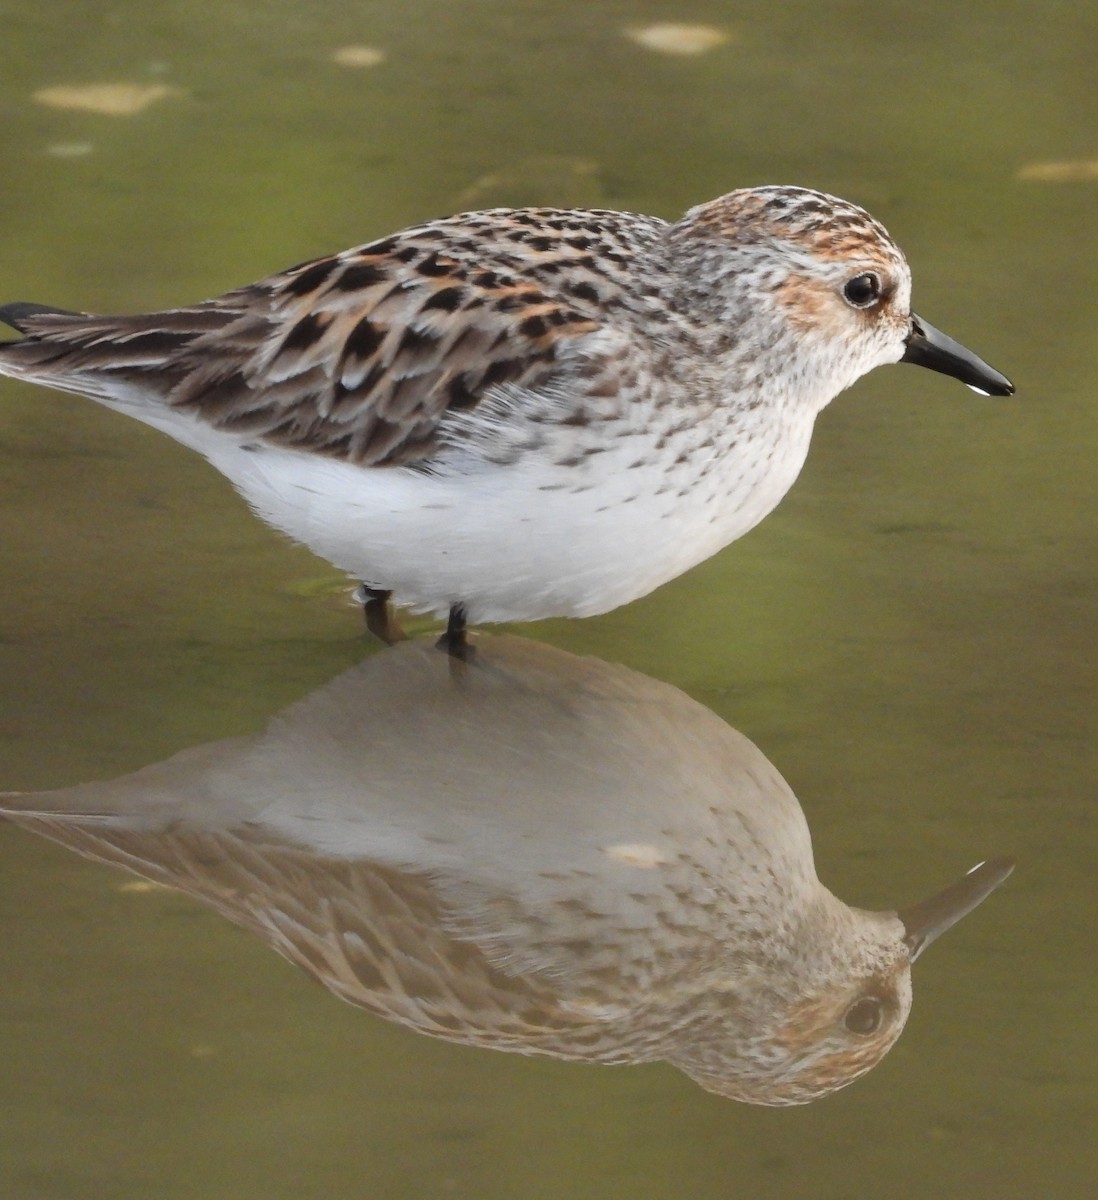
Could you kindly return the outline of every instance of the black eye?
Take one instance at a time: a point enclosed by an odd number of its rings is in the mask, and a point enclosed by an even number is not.
[[[880,1028],[884,1013],[884,1002],[878,997],[871,996],[861,998],[851,1005],[844,1016],[843,1023],[848,1031],[861,1035],[869,1035],[874,1033]]]
[[[871,306],[879,300],[881,295],[881,280],[875,273],[866,272],[852,278],[844,285],[843,294],[848,303],[857,308],[866,308]]]

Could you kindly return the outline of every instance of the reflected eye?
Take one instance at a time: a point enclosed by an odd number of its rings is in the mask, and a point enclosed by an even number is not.
[[[861,998],[851,1005],[844,1017],[843,1022],[846,1029],[853,1033],[864,1036],[873,1034],[880,1028],[884,1013],[884,1002],[878,997],[871,996]]]
[[[857,308],[867,308],[877,303],[881,296],[881,280],[875,273],[867,272],[858,275],[851,279],[844,285],[843,294],[848,303]]]

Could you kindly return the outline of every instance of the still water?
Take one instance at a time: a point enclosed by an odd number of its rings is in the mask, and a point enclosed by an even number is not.
[[[1015,400],[980,400],[949,379],[893,367],[874,372],[821,417],[806,470],[782,508],[740,544],[640,602],[597,619],[522,627],[522,636],[629,667],[685,691],[760,745],[802,801],[822,881],[846,903],[881,910],[922,898],[988,855],[1013,855],[1015,876],[914,966],[915,1006],[901,1040],[869,1075],[806,1108],[762,1109],[708,1094],[667,1064],[609,1067],[499,1054],[425,1038],[341,1003],[206,907],[0,826],[0,1191],[20,1200],[247,1197],[842,1197],[872,1190],[898,1197],[1090,1197],[1095,1177],[1094,825],[1096,636],[1094,277],[1096,15],[1084,4],[1019,5],[761,4],[333,3],[45,3],[0,4],[5,185],[0,191],[0,297],[116,312],[182,303],[431,215],[492,203],[594,204],[670,215],[741,184],[792,181],[861,201],[886,223],[913,263],[917,310],[1005,370],[1019,387]],[[221,478],[178,445],[89,403],[6,383],[0,386],[0,789],[48,789],[124,775],[190,746],[260,730],[271,716],[373,653],[340,576],[254,521]],[[707,26],[698,54],[673,53],[637,33],[663,20]]]

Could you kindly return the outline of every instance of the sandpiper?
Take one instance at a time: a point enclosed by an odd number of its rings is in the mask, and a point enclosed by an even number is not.
[[[0,308],[0,318],[26,336],[0,346],[0,373],[85,395],[158,428],[204,455],[269,523],[362,581],[368,625],[388,641],[400,636],[387,601],[448,617],[447,646],[461,653],[465,624],[598,614],[638,598],[718,551],[761,521],[789,489],[804,463],[816,414],[838,393],[877,365],[905,360],[942,371],[989,395],[1011,395],[1011,381],[911,312],[908,264],[882,225],[855,204],[803,188],[770,186],[740,190],[694,208],[674,224],[649,216],[600,210],[496,209],[439,219],[289,270],[196,305],[139,316],[104,317],[21,303]]]
[[[274,718],[265,733],[197,747],[120,779],[38,794],[0,794],[0,815],[80,853],[179,889],[222,912],[353,1004],[430,1036],[486,1048],[606,1064],[669,1061],[709,1090],[747,1103],[801,1104],[846,1085],[874,1066],[901,1035],[911,1007],[911,966],[928,944],[977,905],[1011,873],[1006,859],[986,861],[929,900],[897,911],[869,911],[843,903],[817,879],[805,814],[777,770],[750,741],[680,690],[630,670],[517,638],[488,636],[459,672],[427,642],[405,642],[371,657]]]

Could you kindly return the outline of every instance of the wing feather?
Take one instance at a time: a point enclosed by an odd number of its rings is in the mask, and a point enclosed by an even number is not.
[[[496,210],[437,221],[333,256],[320,258],[199,305],[135,317],[102,317],[11,305],[25,339],[0,346],[0,371],[106,401],[119,389],[189,413],[218,429],[271,444],[303,448],[367,466],[420,462],[439,450],[439,425],[448,411],[473,409],[492,388],[543,388],[583,356],[584,339],[599,331],[625,299],[620,265],[659,237],[664,224],[651,218],[558,210]]]

